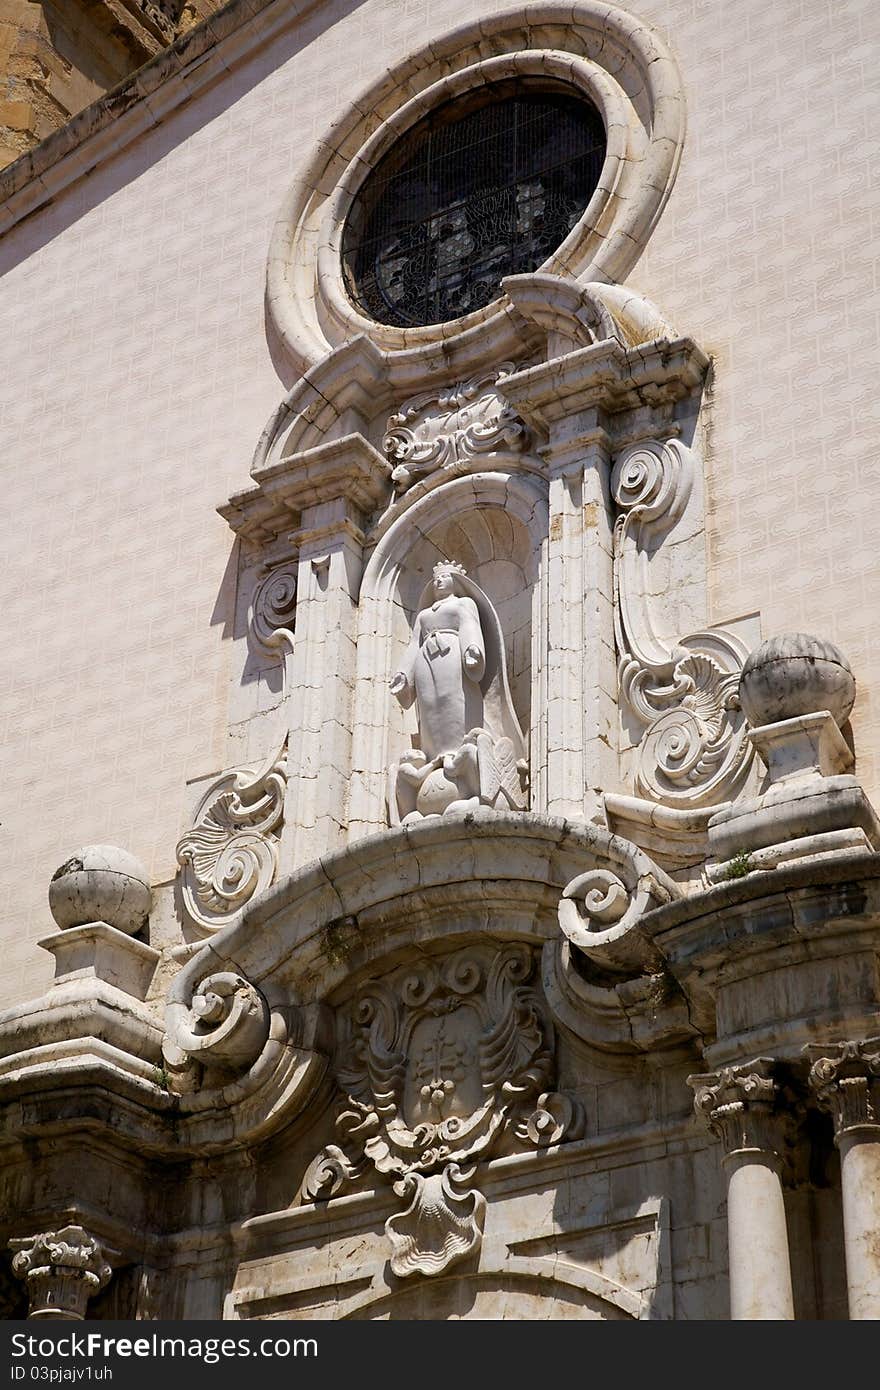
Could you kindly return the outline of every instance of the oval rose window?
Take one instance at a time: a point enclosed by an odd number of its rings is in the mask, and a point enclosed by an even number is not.
[[[481,308],[497,296],[502,277],[536,269],[559,247],[582,215],[598,183],[605,156],[605,130],[599,113],[586,99],[523,80],[517,84],[495,84],[446,104],[415,125],[377,165],[360,189],[347,219],[342,244],[343,271],[348,292],[359,310],[380,323],[406,327],[447,321]]]

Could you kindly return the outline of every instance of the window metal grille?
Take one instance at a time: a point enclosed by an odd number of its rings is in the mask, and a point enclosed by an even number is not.
[[[418,124],[378,165],[355,200],[343,234],[343,270],[349,294],[364,313],[379,322],[408,327],[446,321],[482,307],[498,295],[501,277],[535,269],[558,247],[581,216],[599,180],[605,154],[605,130],[598,112],[584,99],[548,90],[529,90],[524,82],[517,89],[487,88],[479,95],[448,104]]]

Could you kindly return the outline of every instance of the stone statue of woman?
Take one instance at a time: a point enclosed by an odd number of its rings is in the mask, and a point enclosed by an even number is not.
[[[395,787],[391,797],[392,821],[484,805],[524,808],[525,745],[511,700],[506,672],[503,636],[497,613],[484,591],[469,578],[460,564],[443,561],[434,568],[432,583],[423,593],[407,652],[389,687],[404,709],[416,705],[420,747],[403,757],[394,772]]]

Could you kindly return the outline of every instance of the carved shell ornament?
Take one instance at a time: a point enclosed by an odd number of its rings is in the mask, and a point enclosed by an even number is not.
[[[552,1031],[531,982],[536,964],[532,952],[523,946],[469,948],[451,956],[404,969],[360,992],[349,1009],[336,1077],[345,1096],[336,1121],[343,1141],[320,1152],[304,1177],[302,1198],[312,1201],[337,1195],[369,1166],[393,1183],[395,1193],[409,1202],[405,1210],[386,1222],[394,1274],[436,1274],[477,1247],[481,1238],[485,1200],[472,1185],[480,1160],[509,1148],[539,1148],[579,1135],[583,1122],[577,1103],[550,1090],[555,1072]]]

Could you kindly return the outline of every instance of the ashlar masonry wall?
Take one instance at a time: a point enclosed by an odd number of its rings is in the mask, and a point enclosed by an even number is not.
[[[0,1005],[40,992],[50,968],[35,942],[52,928],[45,893],[51,873],[78,845],[117,843],[143,858],[157,884],[174,877],[174,848],[192,807],[186,784],[232,763],[227,730],[245,663],[245,644],[234,621],[236,568],[231,535],[213,509],[246,483],[253,445],[294,374],[267,330],[262,294],[271,228],[286,188],[332,121],[385,69],[474,15],[460,0],[320,4],[289,23],[247,62],[232,62],[202,93],[0,238],[0,409],[5,525],[0,612],[0,779],[4,792],[0,941],[4,955]],[[630,282],[714,356],[707,471],[710,601],[715,622],[761,609],[764,634],[801,627],[839,643],[854,668],[860,692],[853,717],[860,781],[877,798],[880,659],[868,637],[880,596],[876,552],[878,301],[871,250],[880,201],[870,177],[870,133],[878,123],[877,9],[866,0],[740,1],[660,0],[631,8],[660,29],[680,62],[688,99],[688,133],[677,187]],[[510,7],[486,2],[487,15]]]

